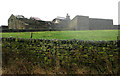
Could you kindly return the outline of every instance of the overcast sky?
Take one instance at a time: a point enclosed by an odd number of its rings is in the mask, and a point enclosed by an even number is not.
[[[51,21],[58,16],[65,17],[67,13],[69,14],[71,19],[77,15],[81,15],[88,16],[91,18],[99,18],[108,19],[112,19],[114,20],[114,24],[118,24],[118,4],[119,0],[1,0],[0,3],[0,25],[8,25],[8,18],[9,18],[11,14],[18,15],[23,15],[28,18],[32,16],[33,17],[38,17],[42,20],[49,21]]]

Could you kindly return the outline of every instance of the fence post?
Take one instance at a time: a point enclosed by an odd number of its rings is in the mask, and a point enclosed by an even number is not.
[[[32,31],[31,33],[31,40],[32,38]]]
[[[119,36],[117,36],[117,41],[119,41]]]

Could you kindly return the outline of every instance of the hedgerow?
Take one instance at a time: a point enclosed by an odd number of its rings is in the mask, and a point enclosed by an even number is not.
[[[35,69],[34,67],[38,65],[43,69],[44,69],[45,73],[50,73],[47,71],[51,71],[53,74],[55,71],[55,74],[64,74],[62,73],[71,74],[79,74],[79,73],[78,69],[82,69],[84,66],[88,68],[86,74],[114,74],[118,73],[118,52],[117,41],[92,41],[74,40],[54,40],[36,39],[29,39],[11,38],[2,38],[2,47],[3,51],[2,52],[3,64],[3,68],[7,68],[11,66],[12,64],[16,64],[17,61],[23,60],[22,64],[24,64],[26,66],[24,67],[22,65],[20,66],[24,68],[26,69],[26,73],[33,74],[31,73],[35,73],[34,70]],[[13,71],[13,73],[21,73],[20,70],[18,71]],[[64,72],[60,71],[61,68],[64,69]],[[26,64],[30,63],[30,65],[26,65],[25,64],[26,62]],[[95,70],[97,71],[92,71]]]

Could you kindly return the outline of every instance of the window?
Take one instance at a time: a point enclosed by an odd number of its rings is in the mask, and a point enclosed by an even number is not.
[[[11,19],[11,22],[13,22],[13,19]]]
[[[24,25],[24,23],[21,24]]]

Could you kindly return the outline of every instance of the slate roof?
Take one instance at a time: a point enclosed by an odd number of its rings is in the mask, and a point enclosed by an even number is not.
[[[54,19],[58,19],[63,20],[67,18],[63,17],[59,17],[59,16],[56,18]]]
[[[48,25],[48,21],[37,20],[33,19],[29,18],[31,19],[25,18],[25,17],[21,15],[16,15],[18,16],[14,16],[21,21],[22,21],[29,25],[40,26]]]
[[[22,15],[17,15],[14,17],[19,18],[26,18]]]
[[[42,20],[40,18],[36,17],[30,17],[31,19],[40,20]]]

